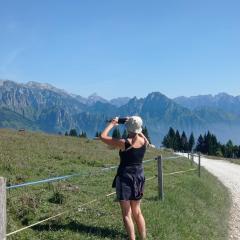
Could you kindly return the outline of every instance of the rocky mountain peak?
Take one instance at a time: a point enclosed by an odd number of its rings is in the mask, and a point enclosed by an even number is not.
[[[120,107],[128,103],[130,99],[129,97],[118,97],[120,98],[115,98],[110,100],[110,103],[113,105],[117,107]]]
[[[149,94],[148,95],[146,99],[151,100],[155,100],[164,98],[168,98],[166,96],[159,92],[153,92]]]
[[[61,93],[68,94],[66,91],[55,87],[50,84],[46,83],[41,83],[33,81],[30,81],[28,82],[24,85],[30,88],[36,88],[42,90],[47,90],[52,91],[57,93]]]
[[[232,103],[235,99],[235,97],[223,92],[221,93],[220,93],[214,96],[216,102],[217,101],[232,101]]]
[[[87,101],[87,102],[90,106],[91,105],[97,102],[107,103],[109,102],[105,99],[101,97],[96,93],[91,94],[88,98]]]
[[[33,81],[30,81],[26,83],[26,86],[30,87],[43,88],[45,89],[46,87],[47,89],[56,88],[51,85],[52,84],[45,83],[41,83]]]
[[[153,104],[154,105],[162,104],[164,105],[172,101],[170,100],[172,99],[170,99],[161,93],[159,92],[153,92],[149,94],[148,95],[145,100],[145,103],[150,106]]]

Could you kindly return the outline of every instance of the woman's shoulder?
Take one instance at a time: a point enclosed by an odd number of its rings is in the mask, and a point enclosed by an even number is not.
[[[136,140],[132,138],[130,138],[126,139],[126,143],[131,145],[132,146],[136,148],[142,147],[142,146],[146,145],[145,140],[143,138],[139,137],[136,139]]]

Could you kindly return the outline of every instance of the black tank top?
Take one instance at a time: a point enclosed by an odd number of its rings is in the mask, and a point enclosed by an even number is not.
[[[119,151],[120,161],[120,166],[124,167],[125,166],[130,166],[141,165],[143,160],[146,149],[146,145],[145,144],[141,147],[140,148],[136,148],[132,147],[128,140],[126,140],[125,145],[125,150],[121,150]]]

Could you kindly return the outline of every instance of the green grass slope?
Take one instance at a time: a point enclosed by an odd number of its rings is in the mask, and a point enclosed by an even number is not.
[[[8,221],[7,232],[11,232],[27,225],[51,216],[60,212],[67,211],[61,216],[11,236],[8,240],[24,240],[28,239],[35,240],[55,240],[64,239],[68,240],[127,239],[121,219],[120,210],[114,196],[102,197],[106,194],[113,192],[111,185],[115,170],[93,176],[80,176],[64,181],[9,190],[7,198],[7,209]],[[227,190],[211,175],[203,169],[201,178],[197,177],[197,172],[189,172],[185,174],[164,177],[165,202],[158,201],[156,178],[146,182],[145,193],[142,203],[142,207],[146,222],[149,240],[207,240],[227,240],[227,225],[230,202]],[[92,172],[103,167],[114,165],[118,163],[118,151],[110,149],[98,141],[70,137],[49,135],[38,133],[28,133],[20,134],[15,131],[0,129],[0,175],[8,178],[8,184],[19,183],[72,173],[81,173]],[[164,160],[164,172],[167,173],[192,168],[191,163],[183,158],[172,160]],[[145,164],[146,179],[156,174],[156,161]],[[146,159],[154,157],[160,154],[164,156],[170,156],[171,152],[161,152],[157,150],[147,150]],[[81,205],[94,199],[99,200],[81,207]]]

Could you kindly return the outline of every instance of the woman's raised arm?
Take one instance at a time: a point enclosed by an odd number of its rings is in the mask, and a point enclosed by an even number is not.
[[[121,149],[124,149],[125,147],[125,140],[123,139],[117,139],[113,138],[108,135],[112,128],[118,125],[118,122],[116,117],[115,119],[113,119],[103,131],[100,136],[100,139],[105,143],[108,145]]]

